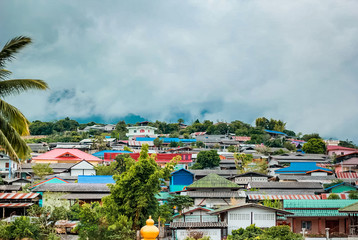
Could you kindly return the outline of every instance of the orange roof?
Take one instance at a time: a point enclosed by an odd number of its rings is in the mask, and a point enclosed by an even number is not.
[[[66,160],[76,160],[80,161],[84,160],[89,161],[102,161],[102,160],[90,154],[89,154],[77,149],[54,149],[31,159],[36,160],[59,160],[57,161]]]

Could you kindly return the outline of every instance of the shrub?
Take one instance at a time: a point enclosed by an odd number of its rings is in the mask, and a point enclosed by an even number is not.
[[[329,199],[340,199],[339,195],[335,193],[331,193],[328,198]]]

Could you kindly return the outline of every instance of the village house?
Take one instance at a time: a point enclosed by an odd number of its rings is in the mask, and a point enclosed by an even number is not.
[[[340,146],[333,146],[329,145],[328,147],[327,145],[327,152],[328,156],[332,157],[336,157],[336,156],[349,154],[357,151],[357,149],[344,147]]]
[[[291,226],[291,230],[296,233],[301,233],[303,228],[310,234],[325,234],[325,228],[329,228],[329,233],[336,233],[349,234],[348,226],[349,228],[348,214],[343,212],[339,212],[338,209],[342,208],[354,203],[358,202],[358,200],[284,200],[283,205],[284,209],[295,214],[293,215],[287,215],[287,220]]]
[[[231,180],[240,186],[244,188],[246,188],[249,183],[252,182],[268,182],[268,179],[273,177],[265,174],[254,172],[247,172],[245,173],[234,176],[228,177],[229,180]]]
[[[170,181],[169,186],[169,191],[172,192],[185,191],[187,186],[193,183],[194,181],[194,174],[191,172],[185,169],[181,169],[171,173]]]
[[[133,140],[138,137],[153,137],[155,138],[159,135],[155,134],[155,130],[157,130],[157,128],[151,126],[147,126],[149,122],[143,122],[139,124],[141,125],[139,126],[135,126],[127,127],[128,131],[128,133],[126,133],[126,136],[131,140]]]
[[[220,221],[227,223],[227,231],[225,235],[226,236],[231,234],[233,230],[236,230],[240,228],[245,228],[253,224],[258,227],[263,228],[267,228],[272,227],[277,225],[277,219],[278,215],[283,216],[283,215],[288,216],[292,215],[292,213],[284,210],[278,209],[273,208],[258,204],[252,203],[245,203],[232,206],[224,207],[214,211],[210,212],[210,214],[219,216]]]
[[[105,161],[92,155],[84,152],[77,149],[53,149],[53,150],[32,158],[31,163],[77,163],[82,161],[85,160],[90,163],[94,165],[96,165]]]
[[[356,202],[345,207],[338,209],[339,213],[343,213],[348,214],[349,222],[349,233],[348,231],[349,237],[356,238],[358,238],[358,202]]]
[[[245,202],[245,195],[240,195],[239,188],[240,190],[240,186],[216,174],[210,174],[196,181],[192,184],[186,187],[187,191],[186,194],[194,199],[194,206],[205,206],[211,208],[217,208],[221,206],[226,206],[230,205],[233,199],[238,202]]]
[[[226,235],[226,230],[227,226],[226,222],[219,221],[218,216],[214,215],[210,215],[210,213],[213,209],[208,208],[204,207],[196,207],[186,211],[181,214],[178,214],[174,216],[173,220],[170,224],[170,228],[173,232],[174,239],[183,240],[195,232],[203,233],[203,236],[207,236],[214,240],[221,240],[222,236]]]

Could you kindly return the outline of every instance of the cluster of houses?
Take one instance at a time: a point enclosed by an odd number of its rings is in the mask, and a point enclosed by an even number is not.
[[[300,152],[286,153],[279,155],[264,155],[257,151],[257,146],[244,144],[248,137],[226,137],[207,135],[203,133],[195,133],[192,139],[162,138],[163,143],[178,141],[185,142],[186,146],[161,151],[154,147],[150,150],[150,154],[156,154],[156,162],[162,166],[177,156],[181,157],[167,184],[157,196],[158,201],[163,204],[174,195],[190,196],[194,201],[194,205],[177,213],[168,225],[166,233],[174,239],[182,240],[193,231],[199,231],[215,240],[221,240],[233,230],[253,224],[263,228],[279,225],[290,225],[292,232],[316,235],[325,235],[327,230],[332,234],[339,234],[343,236],[358,236],[358,199],[354,199],[352,192],[357,192],[358,176],[358,150],[328,144],[326,154],[307,154]],[[117,149],[107,150],[93,153],[73,147],[65,148],[61,146],[35,152],[32,159],[19,166],[4,154],[0,154],[0,168],[4,185],[0,185],[0,207],[3,218],[14,214],[23,215],[28,207],[34,204],[45,206],[55,203],[70,206],[78,201],[83,202],[101,201],[102,197],[111,194],[107,184],[114,184],[112,176],[96,176],[95,165],[112,163],[118,154],[128,154],[136,161],[140,155],[138,151],[131,152]],[[254,159],[266,160],[268,166],[267,173],[251,172],[239,173],[237,169],[238,160],[235,160],[234,154],[223,150],[218,150],[221,160],[219,166],[214,169],[193,170],[189,168],[195,163],[198,152],[208,150],[191,148],[191,144],[196,141],[202,141],[208,145],[220,143],[224,148],[234,144],[239,152],[253,155]],[[120,142],[129,146],[140,146],[144,144],[154,146],[153,141],[159,136],[154,134],[155,128],[144,125],[129,128],[128,136],[130,140]],[[35,174],[32,167],[39,163],[49,163],[54,172],[41,181]],[[30,192],[20,192],[27,185]],[[297,146],[304,143],[291,139]]]

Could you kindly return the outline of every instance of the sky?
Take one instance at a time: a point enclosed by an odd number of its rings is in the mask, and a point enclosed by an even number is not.
[[[39,0],[1,0],[0,5],[0,43],[1,47],[11,38],[22,35],[31,37],[34,43],[22,50],[15,60],[7,64],[7,69],[13,72],[11,78],[28,78],[45,80],[51,86],[49,91],[33,91],[6,98],[8,102],[16,106],[31,120],[52,121],[67,117],[84,121],[95,120],[115,124],[118,120],[133,118],[173,122],[182,117],[188,125],[197,119],[228,122],[239,120],[253,124],[258,117],[280,119],[287,123],[286,127],[296,132],[317,133],[327,138],[358,141],[358,0],[302,0],[298,1],[276,0],[269,1],[243,0],[228,1],[200,0],[141,0],[120,1],[66,0],[57,1]]]

